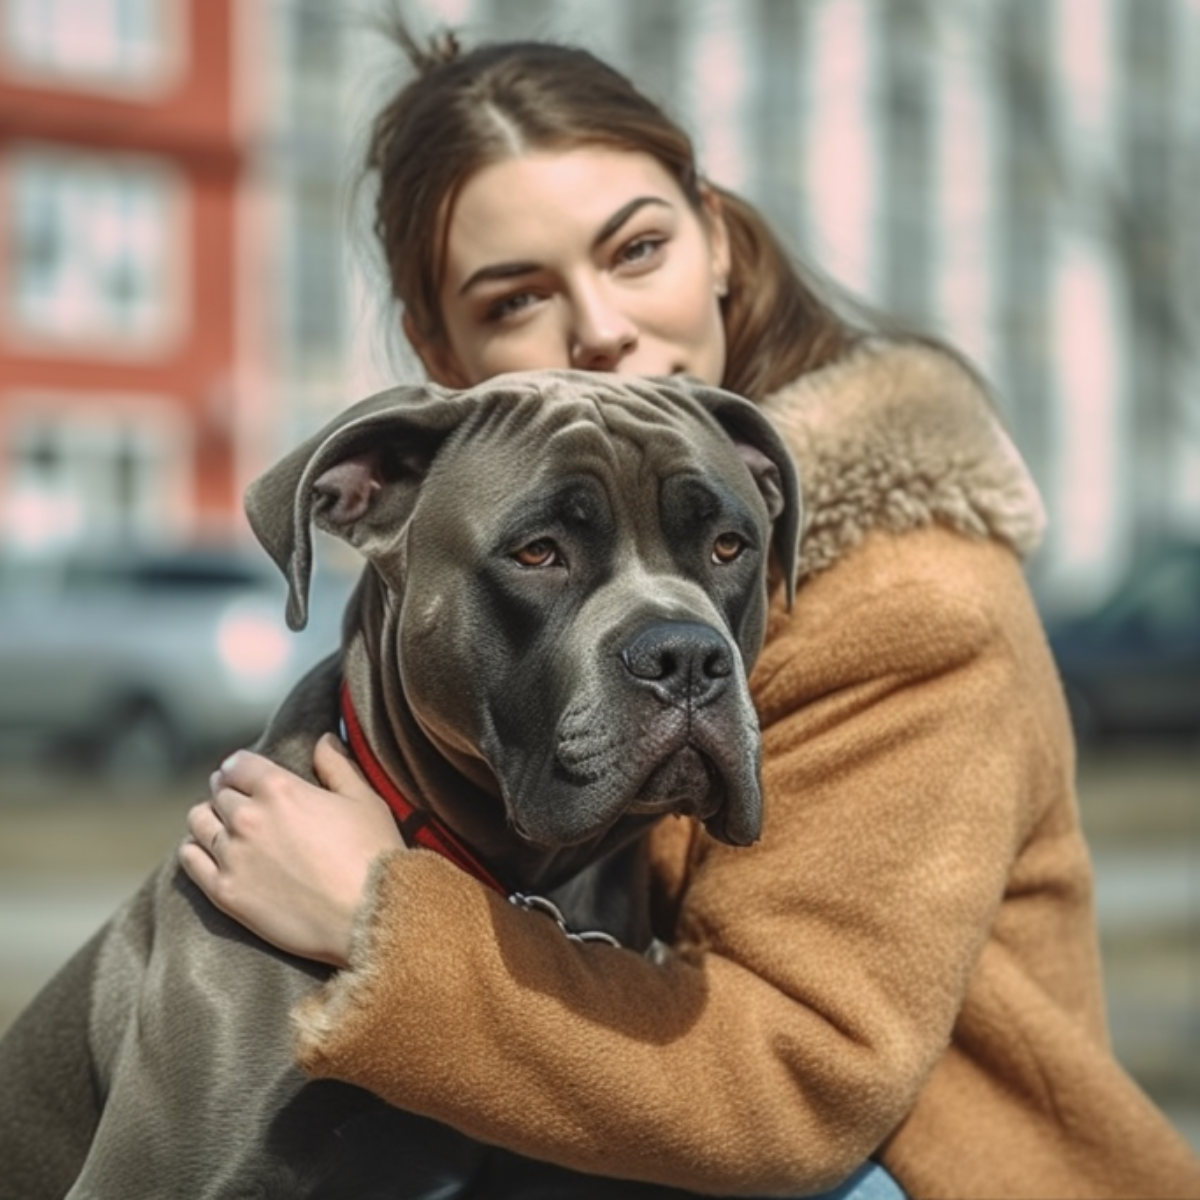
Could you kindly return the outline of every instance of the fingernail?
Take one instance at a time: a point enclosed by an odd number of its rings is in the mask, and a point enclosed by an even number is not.
[[[349,758],[349,753],[348,748],[342,740],[333,733],[324,733],[321,738],[323,742],[343,756]]]
[[[215,795],[220,789],[221,783],[222,769],[213,771],[209,778],[209,782],[210,794]]]
[[[233,770],[240,755],[236,750],[222,762],[220,768],[221,772],[228,772]]]

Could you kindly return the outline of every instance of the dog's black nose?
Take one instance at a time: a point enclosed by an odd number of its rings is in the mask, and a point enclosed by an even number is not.
[[[698,707],[711,701],[724,690],[726,681],[733,671],[732,651],[727,640],[715,629],[707,625],[691,622],[663,621],[646,628],[623,650],[621,657],[626,668],[635,679],[668,703],[688,702]]]

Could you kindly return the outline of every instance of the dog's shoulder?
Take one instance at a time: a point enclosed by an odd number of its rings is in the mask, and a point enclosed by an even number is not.
[[[253,747],[258,752],[310,781],[315,782],[312,763],[313,750],[318,739],[325,733],[338,731],[340,720],[339,698],[343,672],[340,654],[334,653],[319,662],[300,679],[274,712],[265,730]]]

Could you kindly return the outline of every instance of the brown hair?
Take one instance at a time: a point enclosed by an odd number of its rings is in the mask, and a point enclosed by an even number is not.
[[[667,170],[701,218],[707,220],[702,188],[709,187],[719,197],[730,239],[731,263],[728,293],[722,303],[727,340],[726,387],[758,399],[807,371],[839,358],[859,334],[791,260],[756,210],[743,199],[699,180],[691,138],[625,77],[583,49],[538,41],[485,44],[462,55],[452,34],[420,47],[398,19],[388,31],[402,46],[418,72],[378,114],[372,126],[365,167],[377,176],[374,228],[383,250],[391,288],[417,335],[434,345],[445,342],[438,295],[445,248],[445,218],[465,180],[482,167],[532,148],[552,150],[594,145],[650,154]]]

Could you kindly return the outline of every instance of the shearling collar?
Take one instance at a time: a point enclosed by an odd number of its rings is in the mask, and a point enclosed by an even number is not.
[[[901,532],[937,522],[972,535],[998,538],[1023,557],[1036,548],[1045,527],[1045,512],[1037,488],[978,379],[950,353],[923,343],[870,339],[838,363],[803,376],[766,399],[763,406],[786,439],[800,466],[807,516],[800,575],[804,577],[827,568],[873,529]]]

